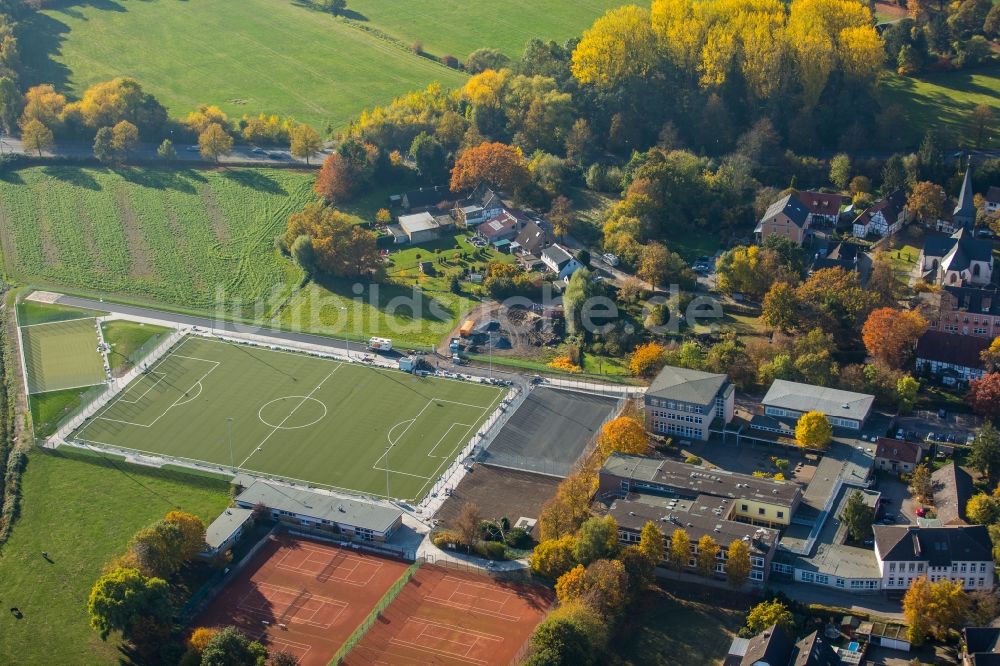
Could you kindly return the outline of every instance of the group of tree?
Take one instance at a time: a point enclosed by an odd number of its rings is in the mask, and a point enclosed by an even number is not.
[[[90,593],[87,606],[91,624],[104,641],[111,633],[118,632],[147,663],[161,663],[171,648],[174,629],[172,621],[176,603],[183,593],[172,587],[182,566],[194,559],[205,546],[205,525],[198,517],[181,511],[171,511],[162,519],[136,533],[130,541],[126,552],[108,565],[104,573],[95,583]]]
[[[278,247],[295,261],[308,276],[324,275],[342,277],[381,279],[384,267],[374,234],[358,225],[352,217],[316,201],[290,216],[284,235],[278,238]]]
[[[929,581],[924,575],[913,581],[903,598],[903,612],[907,627],[907,637],[913,645],[922,645],[929,637],[941,641],[949,639],[952,631],[959,628],[967,616],[971,607],[970,596],[963,590],[961,581],[954,581],[943,578],[935,582]]]
[[[273,650],[269,652],[265,645],[256,640],[252,640],[236,627],[230,626],[221,629],[205,627],[195,628],[187,639],[186,648],[178,664],[182,666],[293,666],[298,663],[298,659],[290,652],[282,650]]]
[[[1000,37],[1000,11],[988,0],[964,0],[952,3],[940,3],[917,0],[906,4],[910,17],[890,24],[883,33],[886,50],[890,64],[895,66],[900,74],[911,75],[927,70],[942,70],[974,67],[983,63],[991,54],[989,39]]]

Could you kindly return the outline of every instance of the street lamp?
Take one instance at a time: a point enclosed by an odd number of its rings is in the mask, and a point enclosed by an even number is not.
[[[390,450],[392,445],[391,442],[387,442],[385,458],[386,484],[386,500],[390,499],[390,486],[389,463],[389,456]]]

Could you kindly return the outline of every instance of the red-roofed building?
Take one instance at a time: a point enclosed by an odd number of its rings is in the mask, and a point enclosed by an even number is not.
[[[916,465],[923,456],[923,447],[918,443],[888,438],[879,438],[876,443],[875,465],[877,469],[894,473],[903,472],[912,472]]]

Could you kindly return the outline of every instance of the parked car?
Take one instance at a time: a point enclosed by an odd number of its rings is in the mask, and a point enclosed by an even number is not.
[[[198,145],[190,145],[185,148],[186,151],[191,152],[198,152],[200,149]]]
[[[899,429],[898,429],[895,435],[895,438],[901,440],[905,439],[905,431],[901,428]]]
[[[919,507],[915,509],[915,514],[919,517],[923,517],[926,515],[926,511],[923,507]]]
[[[262,148],[258,147],[253,147],[250,152],[254,154],[264,154],[265,152]]]
[[[619,262],[619,258],[615,254],[611,253],[606,253],[602,255],[602,259],[611,266],[614,267],[618,266]]]

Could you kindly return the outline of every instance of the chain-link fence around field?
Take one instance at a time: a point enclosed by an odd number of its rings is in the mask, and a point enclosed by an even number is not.
[[[603,425],[620,414],[629,399],[626,395],[608,396],[591,395],[546,387],[533,391],[528,403],[505,420],[506,431],[497,433],[484,447],[477,451],[476,461],[484,464],[559,477],[564,477],[571,473],[580,458],[586,455],[595,445]]]
[[[106,405],[126,387],[135,376],[160,359],[176,345],[185,335],[184,330],[176,330],[165,337],[159,336],[153,337],[127,357],[133,368],[122,376],[113,378],[107,384],[96,386],[81,395],[77,406],[59,420],[51,437],[41,437],[36,432],[36,442],[43,446],[56,446],[67,441],[72,433]]]

